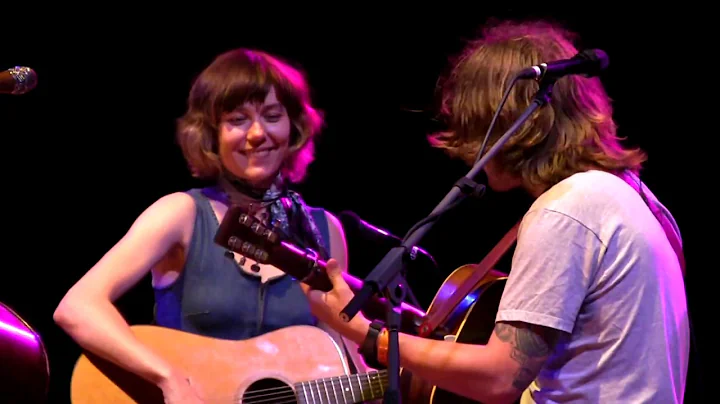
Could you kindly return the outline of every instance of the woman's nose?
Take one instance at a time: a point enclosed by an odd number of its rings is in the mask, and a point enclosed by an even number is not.
[[[257,143],[262,142],[265,136],[265,131],[260,122],[256,121],[251,125],[248,131],[247,136],[247,141],[251,143]]]

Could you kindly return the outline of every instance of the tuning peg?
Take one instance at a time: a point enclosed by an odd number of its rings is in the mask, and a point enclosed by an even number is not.
[[[242,244],[242,240],[235,236],[231,236],[228,240],[228,245],[232,251],[237,251],[238,249]]]
[[[253,257],[257,262],[261,262],[266,263],[269,257],[269,254],[265,251],[261,249],[256,249],[254,252]]]
[[[244,213],[243,213],[239,215],[238,221],[239,223],[244,225],[247,226],[251,225],[253,222],[252,218],[248,215]]]
[[[261,236],[272,243],[276,243],[278,239],[278,237],[276,233],[270,230],[266,229],[261,233]]]
[[[256,250],[256,246],[248,242],[244,242],[241,248],[241,253],[244,255],[252,255],[254,254]]]
[[[263,232],[267,230],[267,229],[258,222],[254,222],[250,227],[252,231],[256,232],[255,233],[260,235],[264,233]]]

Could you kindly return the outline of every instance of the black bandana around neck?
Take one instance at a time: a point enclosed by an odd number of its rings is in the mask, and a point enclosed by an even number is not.
[[[264,208],[268,208],[269,216],[267,225],[282,234],[283,238],[301,248],[309,248],[316,252],[320,258],[325,260],[329,259],[329,253],[325,247],[322,236],[306,204],[298,193],[289,189],[287,182],[282,174],[279,174],[269,188],[264,190],[254,188],[241,179],[229,173],[224,173],[218,182],[217,190],[221,201],[229,206],[238,205],[247,210],[252,214],[258,210]]]

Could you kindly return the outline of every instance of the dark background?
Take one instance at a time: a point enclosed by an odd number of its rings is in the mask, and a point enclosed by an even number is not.
[[[400,237],[431,210],[469,168],[428,147],[424,136],[435,128],[426,115],[406,110],[429,110],[435,106],[434,84],[448,62],[488,17],[510,18],[543,17],[557,20],[582,35],[581,46],[603,48],[612,62],[602,78],[615,105],[621,135],[650,154],[643,178],[674,214],[683,232],[689,270],[687,288],[699,348],[706,345],[699,293],[700,234],[697,223],[700,219],[689,180],[678,175],[678,167],[694,164],[690,146],[679,141],[689,126],[682,98],[689,97],[688,78],[669,82],[662,69],[648,69],[648,55],[672,55],[679,47],[668,42],[668,31],[684,19],[675,9],[654,16],[580,10],[542,12],[499,7],[483,10],[460,8],[420,13],[407,10],[393,15],[351,8],[310,19],[279,19],[266,13],[259,13],[218,8],[212,13],[173,17],[171,13],[124,15],[116,10],[97,12],[91,17],[58,18],[25,31],[39,35],[36,40],[16,34],[0,54],[0,70],[18,64],[33,67],[39,75],[39,87],[24,96],[1,95],[0,114],[5,182],[5,275],[0,285],[0,301],[17,310],[44,338],[51,365],[51,403],[67,401],[72,367],[81,350],[52,322],[52,312],[66,291],[123,235],[140,212],[163,194],[203,185],[190,177],[174,140],[174,120],[183,113],[191,80],[219,53],[239,46],[260,48],[295,61],[308,75],[316,104],[326,113],[327,127],[318,142],[317,157],[306,182],[297,187],[309,204],[322,206],[337,214],[348,210]],[[438,263],[438,268],[421,264],[407,275],[415,295],[426,308],[445,276],[462,264],[479,261],[521,216],[531,200],[520,193],[496,194],[490,191],[480,200],[467,202],[436,225],[422,243]],[[387,251],[383,244],[366,239],[346,220],[352,274],[364,277]],[[152,293],[148,277],[117,303],[131,324],[148,323],[152,318]],[[688,403],[700,398],[700,366],[692,359],[687,395]],[[508,272],[508,256],[498,268]]]

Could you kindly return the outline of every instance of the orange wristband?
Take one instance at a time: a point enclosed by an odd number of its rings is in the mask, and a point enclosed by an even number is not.
[[[386,366],[388,365],[388,360],[389,338],[389,334],[387,328],[383,328],[378,336],[377,345],[377,358],[378,362]]]

